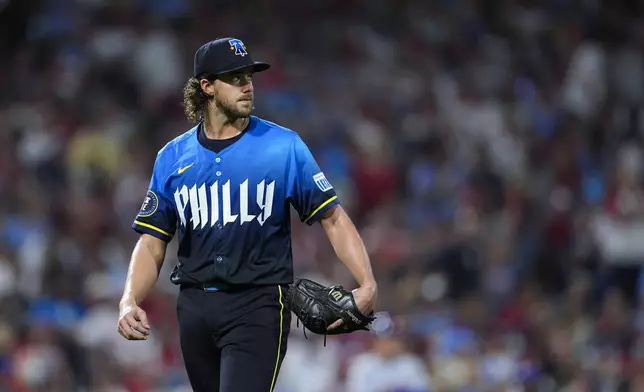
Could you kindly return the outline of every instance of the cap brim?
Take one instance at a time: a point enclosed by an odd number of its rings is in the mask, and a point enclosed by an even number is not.
[[[249,65],[245,65],[233,68],[223,70],[217,73],[217,75],[225,74],[250,68],[254,74],[255,73],[262,72],[267,70],[271,67],[270,64],[262,62],[253,62],[253,63]]]

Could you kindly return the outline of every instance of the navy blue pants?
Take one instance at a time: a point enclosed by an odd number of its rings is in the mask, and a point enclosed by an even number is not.
[[[287,340],[290,330],[291,314],[285,304],[286,286],[267,286],[235,291],[222,291],[208,292],[198,288],[182,287],[177,302],[177,308],[181,347],[185,366],[192,389],[196,392],[272,392],[287,348]]]

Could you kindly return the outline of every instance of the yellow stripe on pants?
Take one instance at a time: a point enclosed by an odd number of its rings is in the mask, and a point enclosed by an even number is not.
[[[278,346],[276,362],[270,389],[269,392],[273,392],[274,390],[275,384],[277,377],[280,360],[281,352],[281,348],[283,332],[283,319],[284,305],[283,301],[282,288],[278,285],[279,294],[280,312],[280,326]]]

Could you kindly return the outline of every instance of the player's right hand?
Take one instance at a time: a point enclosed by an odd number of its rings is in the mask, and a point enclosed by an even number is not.
[[[135,304],[122,304],[121,306],[117,329],[117,330],[126,340],[146,340],[150,332],[150,328],[145,311]]]

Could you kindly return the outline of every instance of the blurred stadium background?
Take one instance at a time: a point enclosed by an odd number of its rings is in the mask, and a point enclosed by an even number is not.
[[[644,391],[644,282],[641,265],[644,260],[644,2],[608,0],[328,0],[324,1],[40,0],[0,0],[0,392],[105,392],[188,391],[176,335],[175,290],[166,277],[174,262],[172,242],[156,291],[144,305],[154,327],[151,338],[142,343],[125,342],[116,331],[118,303],[135,235],[129,227],[144,197],[156,150],[189,127],[182,114],[182,87],[190,73],[193,53],[201,43],[219,36],[236,36],[275,67],[256,78],[257,114],[296,129],[309,144],[365,238],[380,285],[380,317],[373,332],[330,338],[326,348],[318,338],[294,328],[276,392],[385,392]],[[351,286],[351,278],[336,259],[320,228],[295,223],[293,243],[298,275]]]

